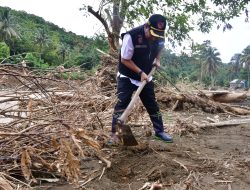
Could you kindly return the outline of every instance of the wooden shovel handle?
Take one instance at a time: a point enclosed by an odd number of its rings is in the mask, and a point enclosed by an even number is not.
[[[129,104],[123,113],[118,119],[118,121],[121,121],[119,122],[124,123],[126,120],[128,116],[131,112],[133,108],[135,103],[137,102],[139,95],[146,84],[148,82],[145,80],[143,81],[142,82],[142,83],[138,88]],[[149,74],[148,73],[148,78],[152,76],[156,69],[156,66],[153,66],[153,67]]]

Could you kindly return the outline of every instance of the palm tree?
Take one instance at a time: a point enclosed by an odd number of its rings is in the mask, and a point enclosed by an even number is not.
[[[207,52],[207,50],[211,45],[211,41],[209,40],[204,41],[202,44],[192,44],[192,48],[191,46],[193,56],[195,57],[195,64],[196,62],[198,66],[198,70],[200,71],[200,77],[199,77],[201,82],[202,82],[204,73],[204,61],[206,56],[205,56]]]
[[[70,49],[69,46],[68,46],[65,44],[61,44],[59,48],[59,54],[60,54],[62,59],[62,63],[64,64],[66,56],[68,53]]]
[[[240,60],[242,64],[244,64],[245,69],[246,67],[247,72],[248,84],[249,82],[249,73],[250,59],[250,45],[248,46],[242,51],[242,55]]]
[[[204,68],[205,72],[211,79],[211,85],[214,86],[215,80],[215,74],[217,73],[218,69],[219,63],[221,63],[221,58],[219,58],[220,54],[217,49],[210,46],[206,47],[203,55],[204,61]]]
[[[240,59],[241,61],[241,54],[237,53],[233,55],[230,61],[229,66],[230,66],[233,68],[231,69],[232,73],[232,77],[238,77],[238,75],[242,66]]]
[[[48,40],[49,40],[48,36],[45,30],[40,28],[39,28],[35,36],[35,43],[39,46],[39,50],[40,54],[42,52],[42,48],[46,45],[48,44]]]
[[[40,28],[39,28],[35,36],[35,44],[37,44],[39,48],[40,60],[40,65],[41,67],[42,59],[42,50],[44,46],[48,45],[48,43],[49,39],[47,34],[45,30]]]
[[[4,41],[6,42],[8,40],[13,38],[14,37],[19,37],[18,33],[17,32],[14,28],[11,22],[9,11],[9,10],[5,9],[0,17],[0,41]]]

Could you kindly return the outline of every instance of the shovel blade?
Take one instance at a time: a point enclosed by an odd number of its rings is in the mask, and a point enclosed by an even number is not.
[[[129,125],[123,125],[119,124],[119,135],[122,142],[124,146],[134,146],[138,145],[138,143],[133,134],[131,129]]]

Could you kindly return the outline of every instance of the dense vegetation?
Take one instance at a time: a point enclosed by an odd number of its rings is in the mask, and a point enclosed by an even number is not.
[[[83,68],[90,69],[98,64],[99,58],[96,52],[96,47],[103,50],[107,49],[107,44],[105,38],[102,36],[97,36],[93,39],[77,35],[71,32],[67,32],[63,29],[52,23],[46,21],[42,18],[22,11],[17,11],[4,7],[0,7],[0,62],[2,61],[10,63],[16,63],[22,59],[27,59],[30,67],[43,67],[41,68],[54,67],[60,65],[64,65],[65,67],[78,66],[82,65]],[[11,54],[11,58],[5,59],[10,56]]]
[[[201,44],[197,44],[193,46],[190,55],[184,53],[178,56],[174,54],[167,50],[163,53],[162,62],[163,67],[167,74],[173,81],[180,80],[185,80],[188,82],[198,82],[201,84],[216,86],[214,85],[220,86],[229,87],[229,82],[236,78],[241,80],[245,80],[249,81],[250,50],[250,45],[243,50],[241,54],[234,54],[229,63],[222,63],[219,52],[216,48],[211,46],[211,41],[205,41]]]
[[[63,29],[53,24],[46,21],[40,17],[35,16],[22,11],[15,11],[5,7],[0,7],[0,62],[5,63],[18,63],[24,59],[28,61],[28,66],[32,67],[41,68],[55,67],[61,65],[67,68],[74,66],[81,66],[82,68],[90,70],[96,68],[99,63],[99,57],[96,50],[98,48],[104,51],[108,51],[109,49],[107,38],[103,35],[96,36],[93,38],[88,38],[83,36],[79,36],[71,32],[67,32]],[[170,50],[166,49],[163,53],[162,60],[163,75],[173,82],[184,80],[191,82],[197,81],[206,85],[212,85],[228,86],[230,81],[235,78],[249,80],[250,50],[250,45],[243,50],[241,54],[235,54],[232,58],[230,62],[226,64],[221,62],[220,54],[216,48],[211,46],[210,41],[204,41],[204,44],[193,44],[189,55],[185,54],[177,55]]]

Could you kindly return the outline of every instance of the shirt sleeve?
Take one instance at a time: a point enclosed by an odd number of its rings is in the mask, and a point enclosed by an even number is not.
[[[134,51],[134,46],[132,42],[132,39],[130,34],[125,34],[123,38],[121,50],[121,57],[124,59],[128,59],[128,60],[132,58]]]
[[[160,40],[158,43],[159,49],[163,49],[165,45],[165,40]]]

